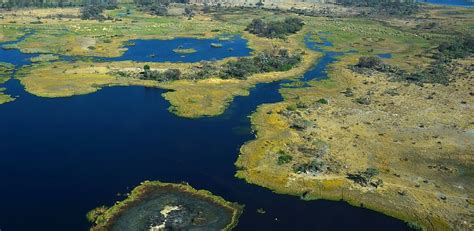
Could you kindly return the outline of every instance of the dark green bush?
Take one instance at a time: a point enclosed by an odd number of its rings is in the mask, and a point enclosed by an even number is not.
[[[280,165],[286,164],[292,161],[293,159],[293,157],[292,156],[287,154],[283,151],[279,151],[278,153],[279,155],[277,160],[277,164]]]
[[[381,59],[379,57],[371,56],[365,57],[367,56],[362,56],[364,57],[360,57],[358,62],[356,65],[357,67],[362,68],[370,68],[368,69],[376,68],[382,65],[383,63]]]
[[[290,55],[287,50],[276,50],[278,51],[263,52],[252,58],[244,57],[245,58],[240,58],[235,61],[230,61],[224,66],[220,76],[225,79],[231,78],[244,79],[248,76],[257,73],[261,73],[277,71],[286,71],[292,68],[296,65],[301,62],[301,55],[298,54]]]
[[[300,18],[294,17],[289,17],[284,19],[284,21],[275,21],[265,22],[261,19],[255,19],[247,26],[246,30],[250,33],[255,34],[262,37],[275,38],[283,38],[290,34],[294,34],[303,28],[304,22]]]
[[[322,98],[318,100],[317,103],[324,104],[328,104],[328,101],[324,98]]]
[[[181,74],[180,70],[176,69],[170,69],[163,71],[154,70],[150,70],[149,66],[145,64],[144,71],[141,73],[140,78],[142,79],[149,80],[153,80],[161,82],[164,82],[178,80],[180,79]]]

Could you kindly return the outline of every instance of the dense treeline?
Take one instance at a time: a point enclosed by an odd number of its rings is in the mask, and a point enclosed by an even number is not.
[[[142,79],[159,81],[160,82],[164,82],[176,80],[180,79],[181,75],[181,71],[177,69],[170,69],[162,71],[158,70],[151,70],[149,65],[145,65],[144,67],[144,71],[140,74],[140,78]]]
[[[294,17],[288,17],[281,21],[272,21],[266,22],[261,19],[255,19],[247,26],[246,30],[250,33],[255,34],[262,37],[275,38],[282,38],[286,36],[297,32],[303,28],[304,22],[300,18]]]
[[[11,8],[34,7],[69,7],[86,6],[91,5],[104,6],[108,6],[117,5],[117,0],[9,0],[1,4],[1,8]]]
[[[399,16],[415,14],[418,10],[418,5],[416,0],[336,0],[337,3],[347,6],[370,7],[374,9],[372,13],[377,14],[399,15]]]
[[[186,0],[134,0],[134,3],[143,11],[153,15],[164,16],[168,14],[168,8],[169,4],[174,3],[187,3],[190,1]]]
[[[88,20],[86,19],[97,20],[104,20],[105,18],[102,13],[105,9],[109,10],[117,8],[118,4],[117,5],[117,0],[84,0],[84,5],[81,9],[81,19]]]
[[[12,8],[31,7],[63,7],[82,6],[83,4],[83,0],[8,0],[8,1],[1,3],[0,6],[3,8]]]

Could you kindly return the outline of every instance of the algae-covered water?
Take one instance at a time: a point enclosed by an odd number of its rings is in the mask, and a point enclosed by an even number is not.
[[[207,199],[169,187],[161,187],[151,192],[137,203],[126,210],[118,217],[110,227],[111,231],[149,230],[182,230],[205,231],[217,231],[221,230],[231,223],[233,214],[231,210],[219,204]]]
[[[281,96],[278,92],[281,82],[258,84],[247,97],[236,97],[223,115],[208,118],[192,119],[181,118],[167,112],[169,104],[161,95],[165,90],[142,87],[109,87],[92,94],[65,98],[40,98],[25,92],[17,80],[11,80],[6,83],[7,93],[18,97],[15,102],[0,105],[0,181],[2,185],[0,192],[0,230],[35,230],[62,231],[87,230],[90,225],[84,216],[88,211],[100,205],[111,205],[116,201],[124,199],[122,195],[144,180],[159,180],[165,182],[187,182],[195,188],[208,190],[230,201],[246,205],[236,230],[406,230],[406,225],[401,221],[367,209],[354,207],[342,202],[321,200],[317,201],[305,201],[293,196],[275,194],[267,189],[249,184],[234,177],[235,163],[241,144],[254,138],[250,128],[249,116],[260,104],[282,101]],[[326,78],[325,69],[335,58],[326,52],[324,56],[301,81]],[[18,67],[27,63],[25,55],[15,50],[1,50],[0,55],[1,62],[6,57]],[[256,211],[262,207],[267,213],[261,214]],[[309,47],[322,45],[307,42]],[[129,56],[132,61],[141,57]],[[193,40],[198,44],[204,40]]]

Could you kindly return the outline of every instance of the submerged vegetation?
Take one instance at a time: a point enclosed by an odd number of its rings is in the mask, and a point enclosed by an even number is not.
[[[243,209],[241,205],[229,202],[218,196],[214,195],[208,191],[202,190],[197,190],[186,184],[180,184],[164,183],[157,181],[146,181],[135,187],[126,199],[117,203],[109,208],[102,206],[88,212],[86,216],[90,222],[95,223],[90,231],[109,230],[140,230],[149,229],[153,230],[170,229],[175,230],[199,228],[205,227],[214,230],[231,230],[236,226]]]

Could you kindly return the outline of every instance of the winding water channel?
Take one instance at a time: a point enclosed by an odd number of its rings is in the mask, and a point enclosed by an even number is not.
[[[16,79],[6,82],[7,93],[18,97],[15,101],[0,106],[0,181],[2,185],[0,192],[0,227],[1,231],[20,230],[87,230],[89,225],[85,218],[86,212],[100,205],[109,205],[124,198],[116,193],[126,193],[143,180],[158,180],[166,182],[189,182],[193,187],[206,189],[229,200],[243,204],[247,206],[236,230],[357,230],[407,230],[406,225],[401,221],[367,209],[352,207],[344,202],[326,201],[302,201],[298,197],[274,194],[270,190],[247,183],[234,177],[235,169],[234,164],[241,145],[255,137],[251,132],[249,117],[259,104],[282,101],[282,96],[277,92],[282,82],[258,84],[247,97],[236,97],[224,114],[214,117],[195,119],[180,118],[168,112],[169,103],[160,96],[165,90],[142,87],[109,87],[92,94],[65,98],[40,98],[26,92]],[[338,54],[324,51],[317,47],[321,45],[307,40],[307,45],[323,53],[323,57],[300,81],[327,78],[325,70]],[[12,61],[18,67],[29,63],[23,60],[29,56],[14,50],[2,50],[0,54],[0,61]],[[258,207],[267,210],[265,214],[256,213]]]

